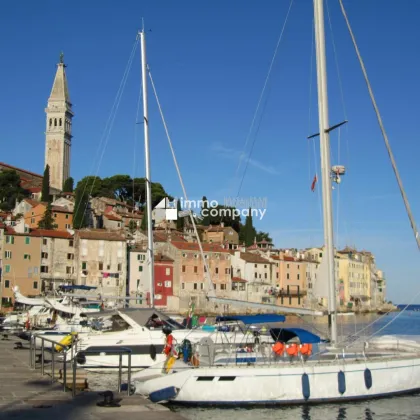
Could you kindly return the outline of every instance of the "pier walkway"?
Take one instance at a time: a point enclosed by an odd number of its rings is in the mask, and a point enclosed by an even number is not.
[[[23,342],[24,349],[14,349],[16,342],[21,341],[11,335],[6,340],[0,338],[0,419],[27,419],[35,420],[42,419],[47,420],[51,419],[68,420],[94,420],[98,419],[107,420],[117,420],[122,419],[127,420],[143,418],[141,420],[186,420],[181,416],[158,404],[154,404],[140,396],[114,393],[114,400],[122,399],[119,403],[121,407],[98,407],[96,403],[103,401],[103,397],[99,396],[97,392],[83,392],[74,398],[71,392],[64,392],[62,383],[51,383],[51,376],[41,376],[40,369],[31,370],[29,363],[29,350],[27,342]]]

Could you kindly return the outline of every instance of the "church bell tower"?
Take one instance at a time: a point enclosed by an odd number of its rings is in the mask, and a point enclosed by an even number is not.
[[[46,129],[45,166],[49,164],[50,172],[50,187],[62,191],[64,182],[70,177],[70,159],[72,123],[73,113],[69,94],[64,61],[64,56],[61,52],[53,85],[46,110]]]

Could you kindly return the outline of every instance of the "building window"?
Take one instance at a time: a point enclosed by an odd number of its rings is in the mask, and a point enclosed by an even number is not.
[[[31,259],[30,254],[24,254],[24,259],[26,260],[30,260]]]
[[[64,216],[66,217],[64,218],[68,220],[69,218],[69,214],[67,214]]]
[[[186,266],[183,265],[182,268],[182,272],[185,273],[186,271]]]
[[[9,273],[10,271],[10,265],[5,265],[5,273]]]
[[[11,259],[12,257],[12,252],[10,251],[5,251],[5,259]]]
[[[298,263],[297,268],[300,269],[300,265]]]
[[[47,245],[47,239],[45,238],[43,238],[43,245]]]
[[[137,271],[142,272],[143,270],[143,266],[139,266],[139,270]]]
[[[70,253],[67,254],[67,259],[70,260],[74,260],[74,254]]]
[[[41,253],[41,258],[46,259],[48,258],[48,253],[44,252]]]
[[[87,263],[86,262],[82,262],[82,270],[86,270],[87,267]]]
[[[34,289],[38,289],[38,282],[36,281],[33,282],[33,287]]]
[[[194,273],[198,273],[198,267],[196,266],[194,266]]]
[[[10,281],[9,280],[5,280],[5,288],[9,288],[10,286]]]
[[[287,273],[287,280],[289,280],[289,273]]]
[[[103,262],[99,262],[98,264],[98,268],[99,270],[103,270]]]
[[[123,264],[119,263],[117,269],[117,271],[122,271],[122,265]]]
[[[297,280],[300,280],[300,274],[297,274]]]
[[[169,276],[170,274],[170,268],[166,268],[165,272],[166,276]]]
[[[219,270],[217,266],[215,269],[215,274],[218,274],[219,272]]]
[[[226,284],[221,284],[220,287],[221,290],[226,290]]]
[[[144,261],[145,259],[145,255],[139,254],[138,253],[137,258],[139,261]]]
[[[267,279],[267,273],[265,273],[265,279]]]
[[[196,284],[195,282],[193,287],[195,291],[196,289],[197,291],[198,287],[197,282]]]
[[[54,213],[54,218],[58,217],[57,216],[57,213]]]
[[[181,288],[184,289],[185,289],[185,283],[181,283]]]
[[[226,268],[225,270],[225,274],[230,274],[230,268]]]
[[[277,271],[276,275],[276,279],[280,278],[279,277],[279,273]]]
[[[267,265],[264,265],[264,268],[267,268]]]
[[[49,269],[48,271],[48,266],[41,266],[41,273],[48,273]]]
[[[33,270],[35,275],[36,274],[37,276],[38,272],[38,267],[34,267]]]
[[[257,264],[254,264],[254,268],[257,268]]]
[[[165,281],[164,284],[166,288],[170,288],[172,286],[172,282],[170,281]]]
[[[14,236],[11,236],[7,235],[6,238],[6,244],[14,244]]]
[[[74,245],[74,241],[73,240],[69,240],[69,247],[73,247]]]
[[[288,265],[287,263],[287,269],[291,268],[290,267],[289,263]]]
[[[205,289],[204,288],[204,284],[202,282],[201,284],[201,290]]]
[[[65,224],[65,228],[67,229],[71,229],[71,225],[69,224]]]
[[[258,278],[258,275],[256,271],[255,274],[255,278]]]
[[[66,269],[66,274],[73,274],[74,272],[74,268],[69,266],[67,266]]]
[[[25,237],[25,244],[30,244],[30,237]]]

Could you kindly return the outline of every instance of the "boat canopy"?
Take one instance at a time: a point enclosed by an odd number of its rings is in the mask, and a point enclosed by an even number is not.
[[[299,339],[300,343],[311,344],[319,343],[323,341],[320,337],[306,330],[299,328],[274,328],[269,331],[274,341],[288,342],[290,340],[297,337]]]
[[[216,317],[216,322],[235,321],[240,321],[246,325],[255,324],[274,323],[283,322],[287,319],[284,315],[274,314],[261,314],[257,315],[244,315],[220,316]]]
[[[79,285],[62,285],[58,287],[64,291],[77,290],[94,290],[98,288],[93,286]]]

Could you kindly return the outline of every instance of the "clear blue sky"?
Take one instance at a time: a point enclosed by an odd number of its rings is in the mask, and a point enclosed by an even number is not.
[[[140,82],[140,60],[137,52],[109,141],[100,163],[97,150],[142,17],[151,31],[147,34],[148,58],[175,146],[190,198],[206,197],[222,201],[224,196],[235,196],[239,187],[235,173],[253,115],[289,5],[289,0],[241,1],[73,1],[65,5],[52,1],[2,2],[0,6],[1,65],[0,70],[0,110],[1,160],[42,174],[44,163],[45,109],[60,51],[64,50],[71,97],[75,111],[71,171],[76,180],[97,172],[102,177],[123,173],[140,176],[144,175],[142,131],[135,138],[135,118]],[[314,169],[313,149],[308,147],[307,135],[317,131],[315,72],[310,66],[312,34],[312,1],[295,0],[274,67],[263,117],[240,195],[268,197],[266,218],[256,224],[258,229],[269,231],[278,247],[303,247],[323,244],[318,194],[309,191]],[[340,188],[340,199],[334,191],[339,246],[352,245],[373,251],[388,280],[388,296],[396,302],[407,302],[419,289],[419,257],[359,66],[337,2],[328,0],[349,126],[341,131],[340,142],[336,132],[332,137],[332,162],[347,165],[348,172]],[[415,215],[420,216],[418,155],[420,150],[418,138],[420,47],[420,3],[410,0],[347,0],[345,4],[371,79],[377,99]],[[161,182],[171,195],[180,196],[181,192],[154,99],[149,89],[152,179]],[[345,119],[332,46],[329,22],[326,18],[330,106],[330,120],[332,124]],[[311,78],[313,89],[309,96]],[[311,122],[308,117],[311,103]]]

